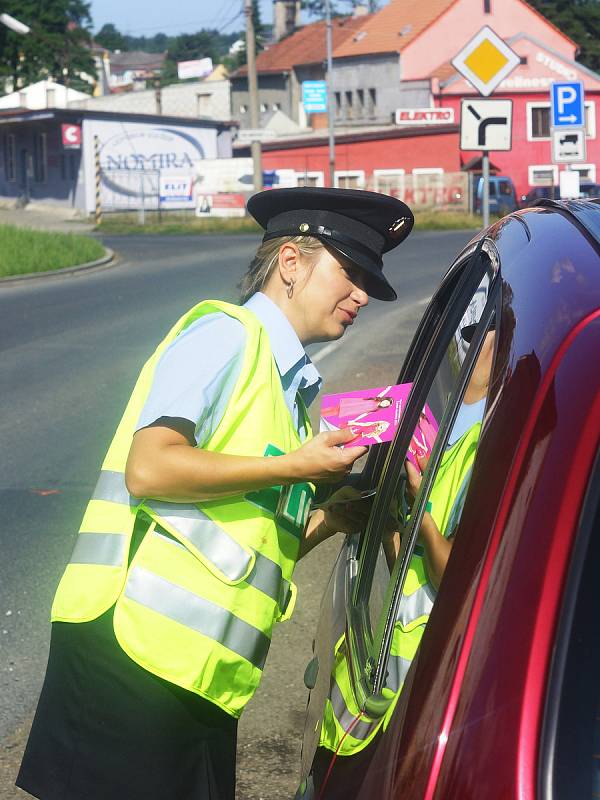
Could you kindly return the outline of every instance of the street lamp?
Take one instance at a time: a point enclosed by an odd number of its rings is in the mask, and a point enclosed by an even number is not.
[[[0,13],[0,22],[14,32],[23,35],[29,34],[31,30],[30,27],[23,23],[6,13]]]

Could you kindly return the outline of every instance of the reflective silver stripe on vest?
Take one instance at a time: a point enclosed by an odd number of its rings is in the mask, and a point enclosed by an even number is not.
[[[280,566],[255,551],[256,560],[252,570],[245,581],[277,602],[283,611],[289,589],[290,583],[283,579]],[[176,546],[193,556],[189,550],[179,541],[170,535],[155,529],[153,535],[162,541]]]
[[[141,605],[209,638],[218,642],[262,670],[265,662],[270,644],[270,638],[261,631],[237,617],[225,609],[137,565],[130,571],[125,589],[125,596]]]
[[[407,595],[403,594],[400,601],[398,610],[397,621],[405,627],[420,617],[426,615],[430,615],[437,594],[431,585],[427,583],[418,588],[413,594]]]
[[[361,719],[357,722],[355,722],[357,715],[353,714],[347,707],[342,693],[336,681],[333,679],[330,694],[330,700],[336,719],[344,731],[351,729],[347,735],[359,740],[365,740],[377,726],[379,721],[371,722]]]
[[[256,562],[245,581],[274,600],[279,606],[282,612],[284,610],[286,603],[290,586],[289,582],[283,579],[280,566],[260,553],[255,551]]]
[[[162,520],[170,525],[186,539],[210,562],[216,566],[227,579],[233,583],[240,581],[246,574],[251,557],[250,553],[245,550],[228,534],[194,505],[190,504],[179,504],[154,501],[146,501],[145,506],[155,512]]]
[[[387,674],[385,682],[385,687],[396,693],[403,684],[411,664],[413,660],[398,656],[389,655],[387,670]]]
[[[73,564],[89,564],[107,566],[123,566],[127,537],[123,534],[101,533],[79,533],[70,561]]]
[[[134,499],[128,491],[125,482],[125,477],[123,473],[109,470],[102,470],[91,499],[101,500],[128,505],[135,505],[139,502]]]

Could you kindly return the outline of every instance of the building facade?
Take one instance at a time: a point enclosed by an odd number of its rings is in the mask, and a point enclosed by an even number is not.
[[[191,189],[198,165],[203,159],[231,158],[231,129],[228,123],[155,115],[64,109],[48,109],[43,111],[8,111],[0,113],[0,199],[25,203],[32,200],[73,209],[89,214],[94,211],[96,200],[96,152],[99,159],[100,198],[103,208],[117,210],[157,207],[162,194],[170,207],[177,207],[176,183],[187,188],[181,190],[180,207],[193,206]],[[190,194],[189,203],[185,203],[184,193]]]

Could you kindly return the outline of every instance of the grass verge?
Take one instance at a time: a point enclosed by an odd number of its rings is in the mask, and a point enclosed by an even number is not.
[[[150,217],[145,225],[140,225],[136,215],[128,214],[115,216],[105,216],[101,224],[95,230],[106,235],[160,234],[165,235],[226,234],[260,233],[261,229],[252,218],[218,218],[174,217],[164,216],[162,223]],[[434,230],[479,229],[483,226],[481,216],[459,212],[431,211],[416,212],[415,230]],[[492,218],[492,222],[498,218]]]
[[[0,277],[4,277],[50,271],[81,264],[101,258],[104,254],[104,247],[96,240],[83,235],[46,232],[0,224]]]

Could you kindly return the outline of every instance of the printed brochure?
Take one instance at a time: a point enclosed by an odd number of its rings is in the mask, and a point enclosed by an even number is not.
[[[322,400],[321,413],[321,431],[349,428],[356,436],[347,446],[371,445],[393,440],[400,422],[412,384],[402,384],[335,394],[325,395]],[[418,468],[416,457],[422,457],[430,454],[439,426],[427,403],[423,410],[409,446],[408,458]]]

